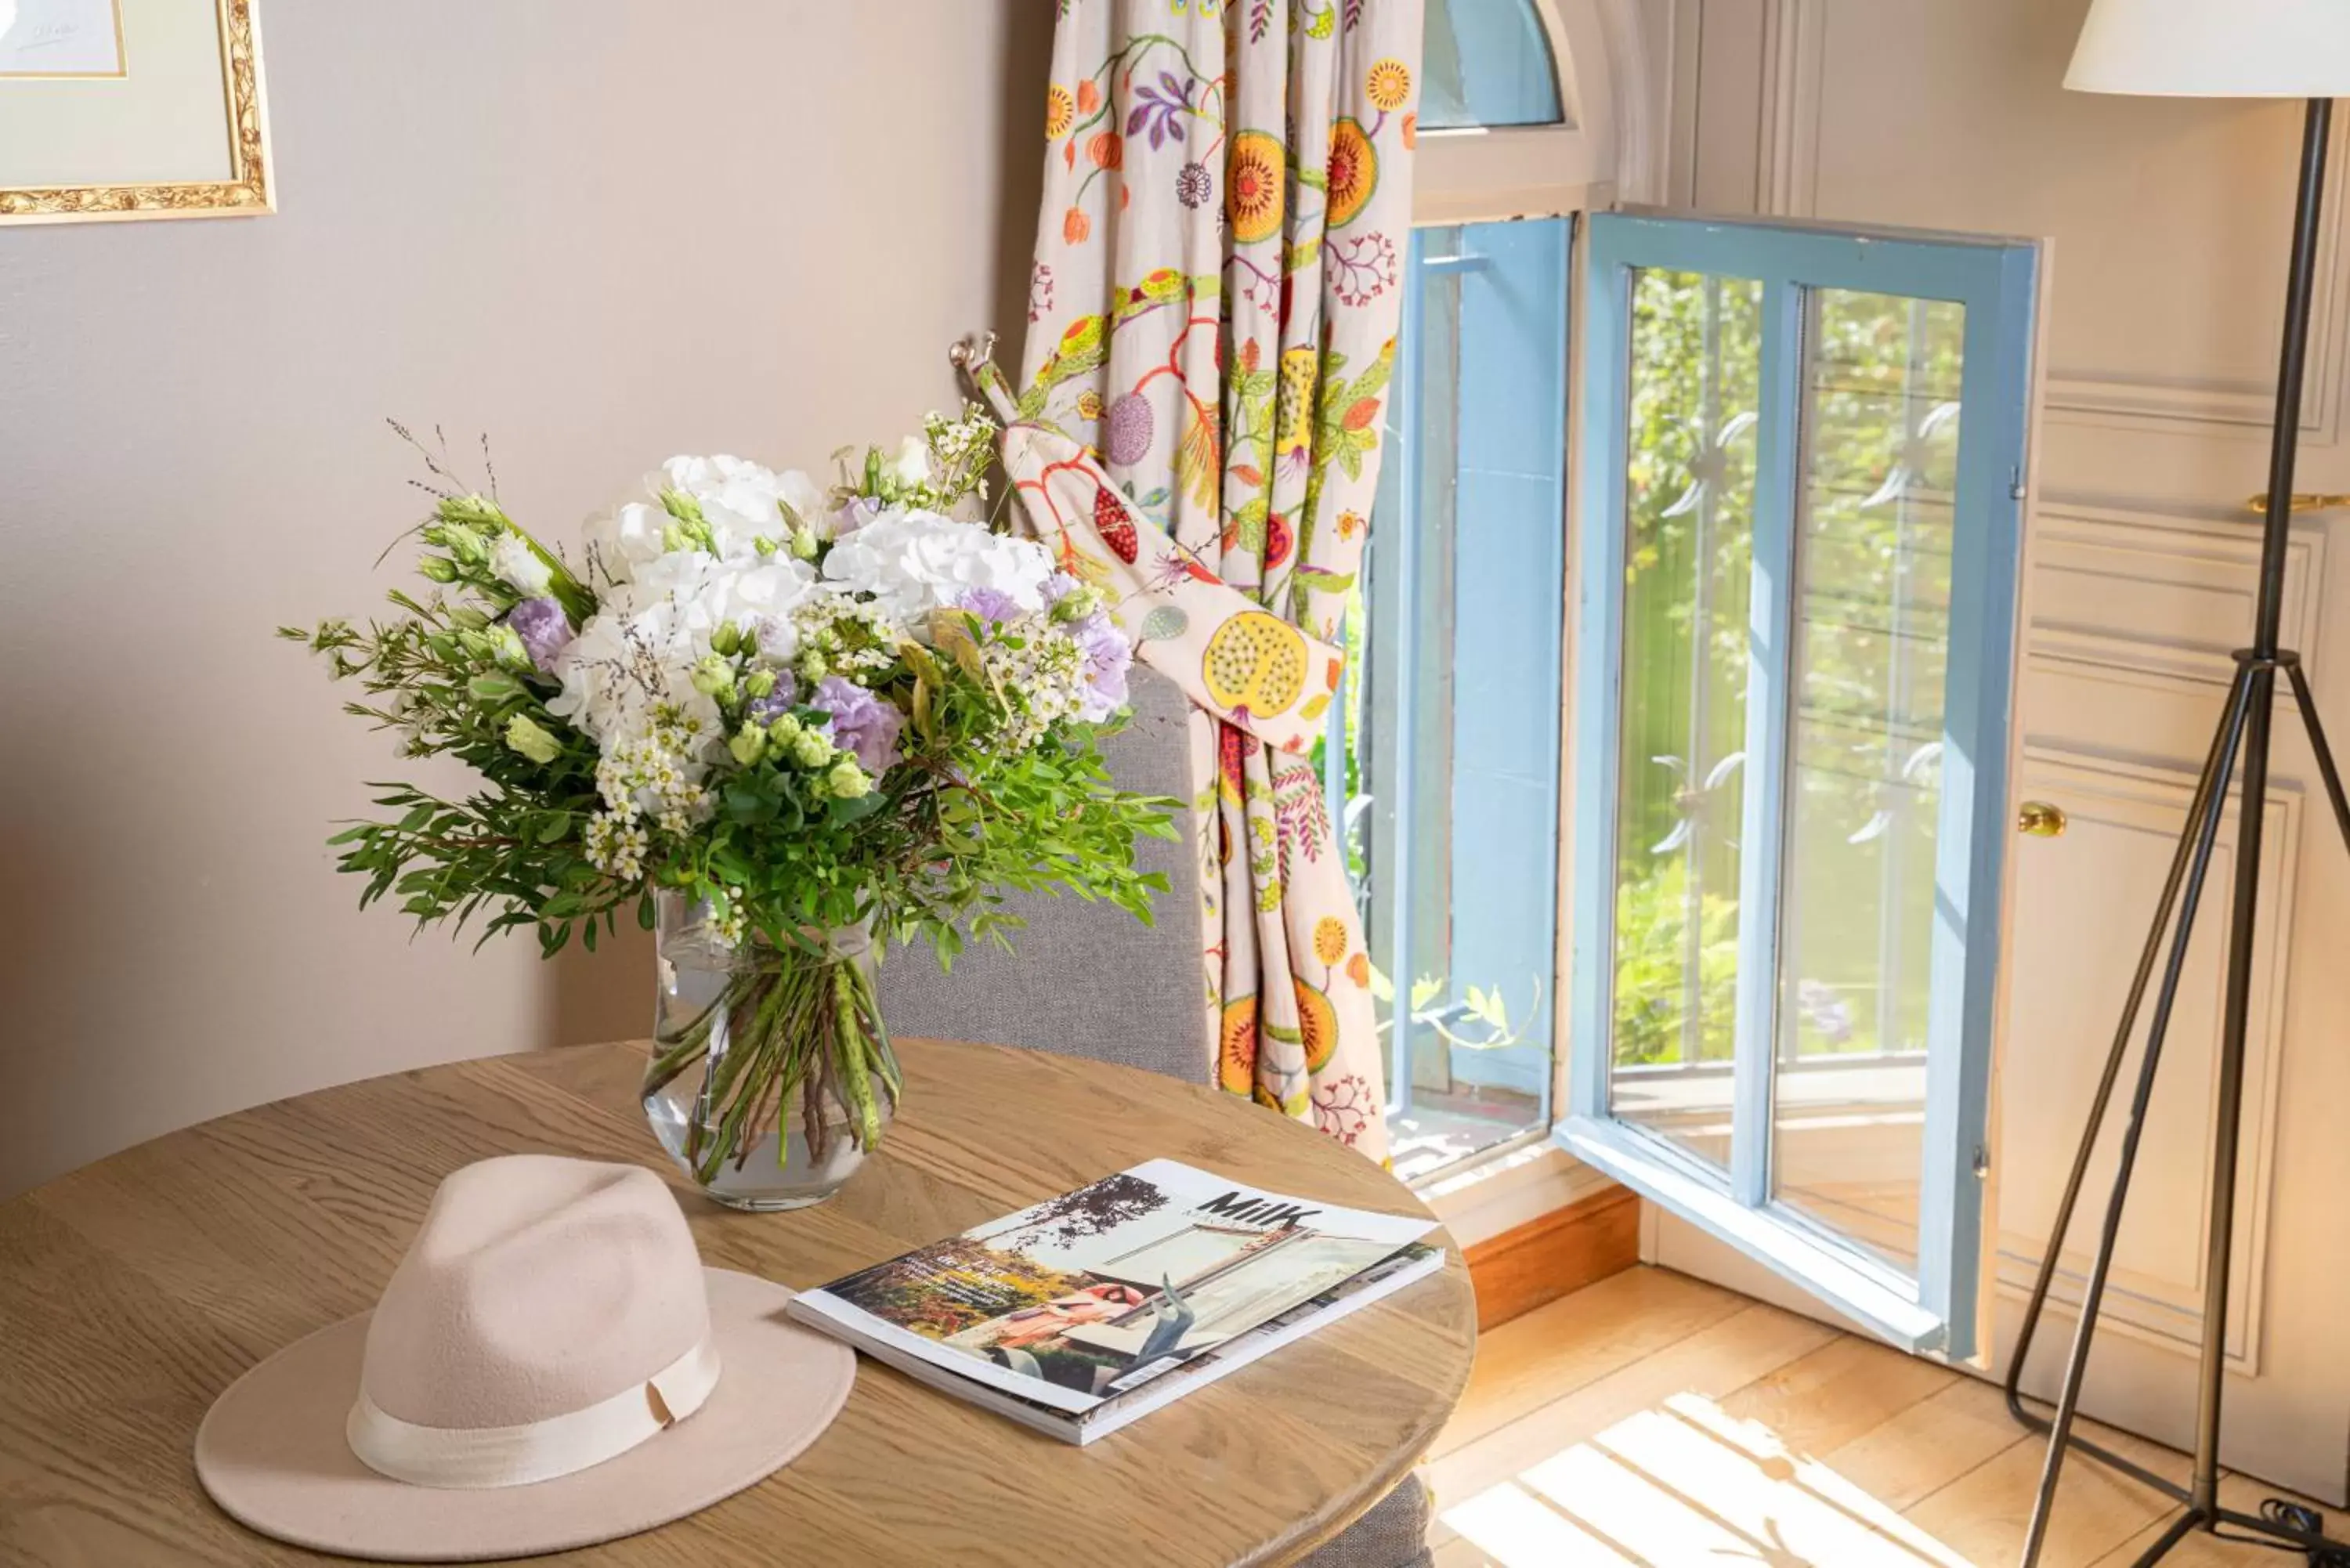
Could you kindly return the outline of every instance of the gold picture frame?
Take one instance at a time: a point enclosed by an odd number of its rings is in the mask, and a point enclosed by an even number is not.
[[[213,0],[217,26],[229,167],[226,180],[13,186],[0,185],[0,224],[268,214],[276,210],[255,0]]]

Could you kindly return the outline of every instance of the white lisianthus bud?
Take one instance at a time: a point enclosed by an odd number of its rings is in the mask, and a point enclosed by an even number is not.
[[[715,653],[730,657],[740,649],[742,639],[741,631],[734,622],[729,620],[719,625],[711,634],[711,647]]]
[[[483,634],[490,640],[492,656],[501,664],[518,670],[528,670],[536,669],[529,652],[517,632],[509,625],[501,623]]]
[[[727,660],[713,653],[702,657],[693,667],[691,681],[695,690],[710,697],[723,699],[733,694],[735,683],[735,671]]]
[[[551,569],[521,535],[507,532],[499,536],[490,549],[489,563],[494,573],[525,599],[546,595],[551,583]]]
[[[827,739],[815,731],[804,729],[792,744],[792,758],[803,767],[813,768],[824,765],[834,755],[835,748]]]
[[[517,713],[509,722],[504,733],[505,742],[512,750],[542,765],[551,763],[560,754],[561,745],[556,737],[526,715]]]
[[[812,529],[803,526],[795,530],[791,536],[791,553],[795,558],[805,561],[813,560],[818,552],[821,541]]]
[[[754,765],[767,750],[768,739],[765,730],[754,722],[746,722],[738,732],[727,742],[728,750],[739,764],[746,768]]]
[[[884,472],[900,487],[910,488],[926,483],[931,477],[930,453],[927,442],[921,437],[907,436],[901,442],[896,456],[884,465]]]
[[[797,666],[797,672],[803,681],[812,685],[822,680],[828,672],[828,666],[822,653],[815,649],[811,649],[800,658]]]
[[[778,747],[792,746],[805,734],[804,726],[795,715],[787,712],[774,718],[768,728],[770,738]]]
[[[1099,605],[1099,596],[1090,587],[1078,587],[1068,592],[1054,603],[1051,608],[1051,619],[1066,624],[1082,620],[1093,614]]]
[[[777,682],[774,670],[763,668],[751,670],[743,679],[743,685],[746,694],[754,699],[766,696],[773,692]]]
[[[853,757],[843,755],[826,774],[825,783],[829,793],[836,797],[846,800],[858,798],[868,793],[871,782]]]

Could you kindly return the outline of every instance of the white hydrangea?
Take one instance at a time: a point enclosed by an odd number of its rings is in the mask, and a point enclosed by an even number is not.
[[[1055,570],[1049,552],[1035,541],[994,534],[982,524],[959,521],[928,510],[887,507],[835,543],[824,564],[824,578],[841,590],[869,597],[881,614],[916,636],[926,637],[929,611],[951,605],[971,589],[983,587],[1001,591],[1024,611],[1036,611],[1045,605],[1044,589]]]
[[[625,754],[661,731],[677,749],[685,784],[698,785],[723,739],[721,706],[691,683],[694,668],[712,650],[712,637],[723,626],[758,636],[761,658],[781,664],[796,652],[799,607],[826,593],[810,565],[775,546],[792,531],[782,506],[810,512],[823,504],[823,495],[803,473],[777,473],[733,457],[674,458],[643,481],[653,499],[627,501],[588,524],[588,545],[603,577],[599,607],[557,659],[554,673],[563,687],[548,709],[596,739],[608,759]],[[683,527],[659,498],[671,490],[692,498],[702,526]]]
[[[758,630],[764,653],[780,662],[795,652],[792,613],[806,600],[823,594],[812,566],[783,554],[730,563],[691,548],[656,556],[639,569],[635,581],[608,589],[602,598],[602,614],[635,618],[665,604],[672,608],[678,632],[699,639],[694,659],[709,650],[709,637],[722,625],[732,621],[739,630]]]
[[[775,472],[743,459],[721,455],[673,457],[643,478],[641,493],[588,520],[584,531],[592,557],[604,575],[616,584],[634,581],[645,566],[673,551],[675,519],[662,502],[671,490],[690,498],[709,530],[709,554],[731,565],[756,559],[760,539],[781,544],[791,533],[786,506],[808,526],[822,528],[827,502],[823,489],[799,470]]]
[[[705,754],[719,738],[723,717],[716,702],[691,685],[692,667],[709,650],[709,628],[695,624],[699,618],[664,597],[633,613],[606,611],[590,618],[558,659],[554,672],[563,689],[546,703],[550,711],[588,733],[608,757],[663,728],[677,732],[686,746],[686,759],[698,776]]]

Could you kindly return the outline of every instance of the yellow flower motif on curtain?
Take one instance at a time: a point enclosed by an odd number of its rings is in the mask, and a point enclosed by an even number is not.
[[[1326,916],[1316,922],[1314,931],[1314,945],[1316,955],[1324,964],[1335,966],[1345,954],[1347,944],[1347,934],[1346,925],[1334,916]]]
[[[1045,134],[1049,140],[1055,140],[1067,133],[1073,123],[1076,111],[1075,100],[1067,89],[1056,83],[1048,88],[1045,119]]]
[[[1411,87],[1411,73],[1401,60],[1389,57],[1379,59],[1370,67],[1366,78],[1366,95],[1373,106],[1385,112],[1391,112],[1400,108],[1409,98]]]
[[[1298,346],[1284,351],[1279,361],[1280,379],[1275,423],[1275,455],[1281,457],[1302,456],[1309,452],[1313,443],[1315,395],[1318,371],[1318,358],[1313,346]]]
[[[1378,184],[1378,158],[1371,140],[1358,121],[1344,117],[1334,126],[1326,171],[1328,207],[1326,223],[1331,228],[1342,227],[1358,215],[1369,202]]]
[[[1294,984],[1299,1009],[1299,1029],[1308,1073],[1318,1072],[1327,1065],[1337,1044],[1339,1023],[1336,1010],[1328,996],[1300,978]]]
[[[1258,1018],[1255,997],[1244,996],[1232,1001],[1222,1009],[1219,1056],[1219,1078],[1222,1086],[1230,1093],[1249,1094],[1253,1086]]]
[[[1253,244],[1273,237],[1281,232],[1285,204],[1285,148],[1279,137],[1262,131],[1243,131],[1232,139],[1228,158],[1227,184],[1228,216],[1236,241]]]
[[[1211,635],[1203,652],[1202,677],[1211,699],[1222,707],[1253,715],[1279,715],[1298,703],[1305,686],[1308,652],[1305,639],[1296,628],[1266,612],[1248,610],[1227,620]]]

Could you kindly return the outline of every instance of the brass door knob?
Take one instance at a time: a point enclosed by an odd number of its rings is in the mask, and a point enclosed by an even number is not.
[[[2051,803],[2037,801],[2025,801],[2018,807],[2017,830],[2024,835],[2043,837],[2054,837],[2062,835],[2069,825],[2066,814],[2058,806]]]

